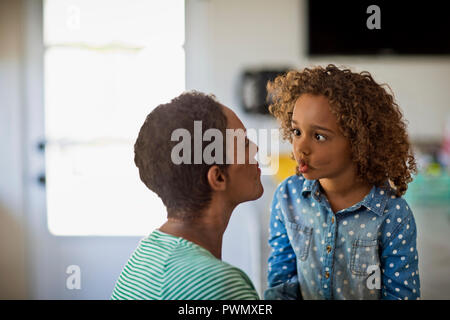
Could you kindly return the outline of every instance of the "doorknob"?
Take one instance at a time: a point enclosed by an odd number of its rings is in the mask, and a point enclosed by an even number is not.
[[[45,151],[46,141],[44,140],[42,140],[37,143],[37,147],[39,151],[43,152]]]
[[[43,186],[47,185],[46,184],[46,177],[45,173],[40,173],[42,174],[39,174],[37,179],[39,184]]]

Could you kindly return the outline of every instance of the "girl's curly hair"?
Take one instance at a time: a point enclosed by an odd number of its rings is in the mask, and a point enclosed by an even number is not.
[[[336,117],[342,133],[350,142],[352,153],[352,158],[357,167],[357,174],[359,179],[380,187],[387,181],[396,189],[396,195],[401,196],[406,192],[408,183],[412,181],[412,174],[417,172],[415,160],[407,134],[406,124],[401,111],[395,101],[390,87],[385,84],[378,84],[367,71],[355,73],[348,69],[341,69],[330,63],[326,68],[320,66],[312,68],[306,68],[302,71],[291,71],[279,76],[267,84],[268,97],[271,101],[269,108],[270,113],[281,121],[283,138],[292,143],[291,128],[292,113],[296,100],[303,94],[323,95],[328,99],[332,112]],[[383,86],[387,86],[392,94],[387,92]]]

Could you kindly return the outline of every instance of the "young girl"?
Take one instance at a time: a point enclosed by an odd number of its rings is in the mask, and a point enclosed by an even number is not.
[[[340,69],[333,65],[298,71],[290,71],[267,85],[273,102],[269,108],[271,113],[281,121],[283,137],[292,143],[294,157],[298,164],[295,175],[288,178],[279,185],[274,195],[271,210],[269,243],[272,249],[269,259],[269,287],[264,297],[271,299],[281,298],[314,299],[420,299],[420,288],[416,242],[416,225],[411,209],[402,197],[416,170],[415,160],[411,150],[402,114],[392,95],[374,81],[368,72],[354,73],[347,69]]]

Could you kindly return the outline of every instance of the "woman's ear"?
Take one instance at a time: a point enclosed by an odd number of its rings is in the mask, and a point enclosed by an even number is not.
[[[227,181],[225,173],[216,165],[212,165],[214,166],[211,166],[209,170],[208,169],[207,177],[209,184],[213,191],[223,191],[226,189],[226,185]]]

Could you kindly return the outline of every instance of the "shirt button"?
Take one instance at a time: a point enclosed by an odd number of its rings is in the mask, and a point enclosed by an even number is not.
[[[328,254],[329,253],[330,253],[332,248],[331,247],[329,244],[326,248]]]
[[[330,275],[328,271],[326,272],[325,273],[325,278],[328,279]]]
[[[331,222],[333,225],[334,221],[334,217],[332,217]]]

